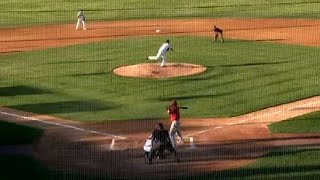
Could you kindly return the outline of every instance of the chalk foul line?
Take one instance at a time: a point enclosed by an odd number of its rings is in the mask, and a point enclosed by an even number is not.
[[[258,115],[253,117],[249,117],[239,121],[231,123],[228,123],[225,125],[218,126],[213,128],[209,128],[205,130],[200,131],[186,135],[186,137],[190,137],[196,135],[202,134],[208,132],[208,131],[212,131],[223,128],[225,126],[231,126],[243,124],[243,123],[253,121],[258,119],[263,118],[274,115],[280,114],[284,112],[289,111],[296,110],[300,108],[306,108],[311,105],[320,104],[320,101],[313,101],[315,102],[306,103],[302,105],[286,109],[282,110],[277,110],[269,113],[261,114],[263,115]]]
[[[86,129],[77,127],[76,126],[68,125],[60,123],[47,121],[41,120],[37,118],[24,116],[12,113],[4,112],[5,111],[0,111],[0,114],[4,114],[5,115],[19,118],[27,120],[41,122],[41,123],[53,125],[62,127],[76,130],[80,131],[87,132],[94,134],[98,134],[99,135],[111,137],[117,139],[125,139],[127,138],[123,136],[119,136],[102,132],[91,130]]]

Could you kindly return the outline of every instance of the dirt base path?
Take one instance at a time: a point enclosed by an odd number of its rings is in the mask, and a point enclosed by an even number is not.
[[[56,170],[83,172],[106,176],[106,175],[127,178],[145,178],[154,177],[154,174],[161,174],[161,177],[173,178],[177,175],[195,175],[220,170],[240,167],[253,162],[258,158],[263,157],[267,151],[276,148],[290,146],[298,147],[303,146],[311,147],[320,145],[320,134],[301,134],[297,135],[271,134],[266,126],[270,123],[281,121],[293,117],[320,110],[320,97],[314,97],[237,117],[216,119],[212,118],[204,119],[193,119],[183,120],[182,128],[184,135],[188,141],[183,145],[179,147],[179,154],[182,161],[179,165],[169,158],[162,161],[156,160],[153,165],[147,165],[143,158],[142,145],[153,129],[155,121],[151,120],[139,121],[127,121],[100,123],[80,123],[42,115],[38,115],[6,108],[0,108],[0,119],[40,128],[45,129],[44,136],[34,146],[35,154],[50,167]],[[138,36],[163,35],[184,35],[211,36],[211,28],[215,24],[225,29],[225,38],[243,39],[257,41],[269,41],[288,44],[296,44],[310,46],[320,46],[320,20],[268,19],[180,19],[178,20],[145,20],[98,22],[91,22],[87,31],[75,31],[74,24],[61,25],[39,26],[27,28],[7,29],[0,29],[0,53],[4,54],[16,52],[35,50],[101,41],[111,39]],[[167,128],[169,126],[168,122],[164,122]],[[158,34],[157,29],[161,30]],[[193,142],[190,141],[192,136]]]
[[[252,163],[258,158],[262,157],[270,150],[283,147],[320,147],[320,134],[270,134],[267,125],[271,123],[281,121],[293,117],[320,110],[320,96],[307,99],[266,109],[241,116],[229,118],[184,119],[182,126],[183,133],[186,138],[186,143],[180,146],[178,151],[182,162],[176,164],[170,156],[165,160],[155,160],[153,165],[147,165],[144,160],[142,147],[146,139],[150,134],[156,121],[152,120],[127,121],[99,123],[81,123],[45,116],[4,108],[0,108],[0,118],[12,122],[45,129],[45,133],[41,140],[34,146],[35,154],[43,161],[55,170],[68,170],[95,174],[104,176],[108,175],[126,178],[145,178],[152,177],[156,173],[161,173],[162,177],[173,178],[179,175],[197,175],[214,171],[236,168]],[[169,128],[169,122],[164,121],[165,126]],[[194,142],[189,142],[191,136]]]
[[[320,20],[292,19],[186,19],[168,20],[142,20],[120,21],[96,22],[89,22],[87,31],[79,30],[75,31],[75,24],[35,26],[33,27],[6,29],[0,29],[0,54],[25,51],[44,49],[52,47],[59,47],[68,45],[81,44],[101,41],[118,38],[125,38],[135,36],[166,35],[187,35],[212,36],[212,28],[214,24],[225,29],[225,38],[242,39],[256,41],[269,41],[290,44],[296,44],[310,46],[320,46]],[[158,34],[155,30],[161,30]]]

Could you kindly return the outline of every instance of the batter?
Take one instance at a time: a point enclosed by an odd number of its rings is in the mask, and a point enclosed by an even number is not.
[[[180,128],[180,110],[179,112],[180,106],[179,108],[176,100],[173,100],[171,105],[170,106],[167,110],[168,115],[169,114],[171,122],[171,125],[169,133],[170,139],[173,147],[176,149],[176,143],[177,145],[176,138],[177,138],[176,135],[178,135],[180,139],[180,143],[183,143],[183,139]]]

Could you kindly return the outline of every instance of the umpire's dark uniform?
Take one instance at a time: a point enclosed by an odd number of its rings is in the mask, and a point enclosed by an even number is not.
[[[152,162],[152,160],[156,152],[157,154],[157,156],[161,157],[165,149],[166,149],[171,152],[169,153],[174,153],[176,160],[179,161],[179,160],[177,157],[176,151],[173,147],[171,143],[168,131],[165,129],[163,127],[162,123],[159,123],[152,133],[152,146],[150,154],[149,152],[148,163],[151,164]]]

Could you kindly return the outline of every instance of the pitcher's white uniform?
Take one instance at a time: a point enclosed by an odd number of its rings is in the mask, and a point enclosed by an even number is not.
[[[162,60],[160,67],[161,65],[161,67],[165,66],[166,62],[167,62],[167,58],[166,54],[171,48],[172,50],[172,46],[169,42],[169,40],[168,40],[159,48],[158,53],[156,56],[148,56],[148,60],[159,60],[161,56]]]
[[[78,21],[77,22],[76,29],[77,31],[80,25],[80,23],[82,23],[83,29],[84,30],[86,30],[86,27],[85,20],[86,22],[83,10],[80,10],[77,15]]]

